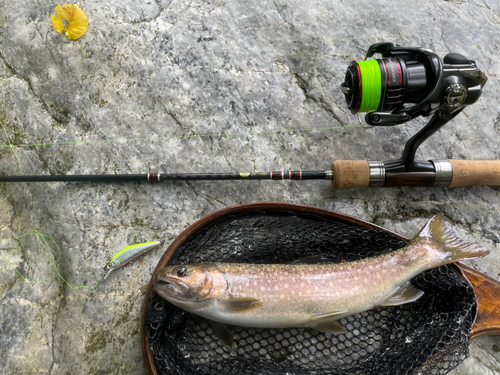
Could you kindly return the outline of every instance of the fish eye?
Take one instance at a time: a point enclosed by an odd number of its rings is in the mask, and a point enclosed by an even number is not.
[[[176,275],[180,277],[184,277],[187,273],[187,269],[185,267],[181,267],[176,270]]]

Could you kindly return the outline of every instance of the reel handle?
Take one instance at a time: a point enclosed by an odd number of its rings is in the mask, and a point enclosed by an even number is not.
[[[333,172],[332,186],[336,189],[344,189],[378,187],[423,186],[457,187],[482,185],[489,186],[500,185],[500,160],[438,160],[427,162],[420,161],[420,164],[428,164],[429,169],[418,171],[393,171],[387,168],[388,162],[359,160],[337,160],[330,165]]]

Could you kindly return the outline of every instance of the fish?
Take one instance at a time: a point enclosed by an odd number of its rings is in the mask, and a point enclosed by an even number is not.
[[[113,256],[109,262],[104,266],[103,270],[106,272],[104,276],[103,280],[107,278],[113,271],[122,267],[129,263],[133,263],[139,257],[145,254],[151,250],[164,244],[165,240],[164,240],[131,245],[126,247]]]
[[[415,302],[425,293],[412,285],[410,279],[427,270],[458,261],[486,256],[490,252],[483,247],[463,241],[456,236],[450,222],[441,214],[436,214],[405,247],[391,252],[383,252],[375,257],[349,262],[330,264],[265,264],[219,263],[176,265],[166,266],[153,276],[153,289],[160,297],[182,309],[215,322],[218,329],[226,324],[259,328],[280,328],[303,327],[336,334],[346,333],[345,328],[337,321],[341,318],[372,309],[378,306],[393,306]],[[226,335],[226,342],[232,342]]]

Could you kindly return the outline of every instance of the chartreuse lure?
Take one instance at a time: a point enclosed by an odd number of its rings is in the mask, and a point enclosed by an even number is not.
[[[124,266],[129,263],[133,262],[139,257],[145,254],[149,251],[163,244],[165,240],[156,241],[138,244],[132,245],[127,247],[123,249],[112,257],[112,259],[108,262],[104,268],[105,273],[104,280],[108,277],[111,272]]]

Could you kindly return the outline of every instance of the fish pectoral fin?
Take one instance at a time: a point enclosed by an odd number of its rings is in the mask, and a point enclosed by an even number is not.
[[[341,324],[336,321],[341,318],[350,314],[348,310],[342,310],[328,313],[320,314],[316,314],[310,317],[310,321],[315,323],[310,327],[319,331],[328,333],[341,334],[347,332],[345,328]]]
[[[263,302],[257,299],[249,298],[231,298],[220,302],[221,306],[228,312],[234,312],[241,313],[253,310],[263,306]]]
[[[226,325],[222,323],[210,320],[211,321],[209,321],[215,333],[222,342],[229,345],[234,348],[238,348],[235,342],[234,341],[233,335],[232,333]]]
[[[420,298],[424,293],[424,292],[416,288],[408,281],[395,292],[379,304],[379,306],[393,306],[400,305],[413,302]]]

